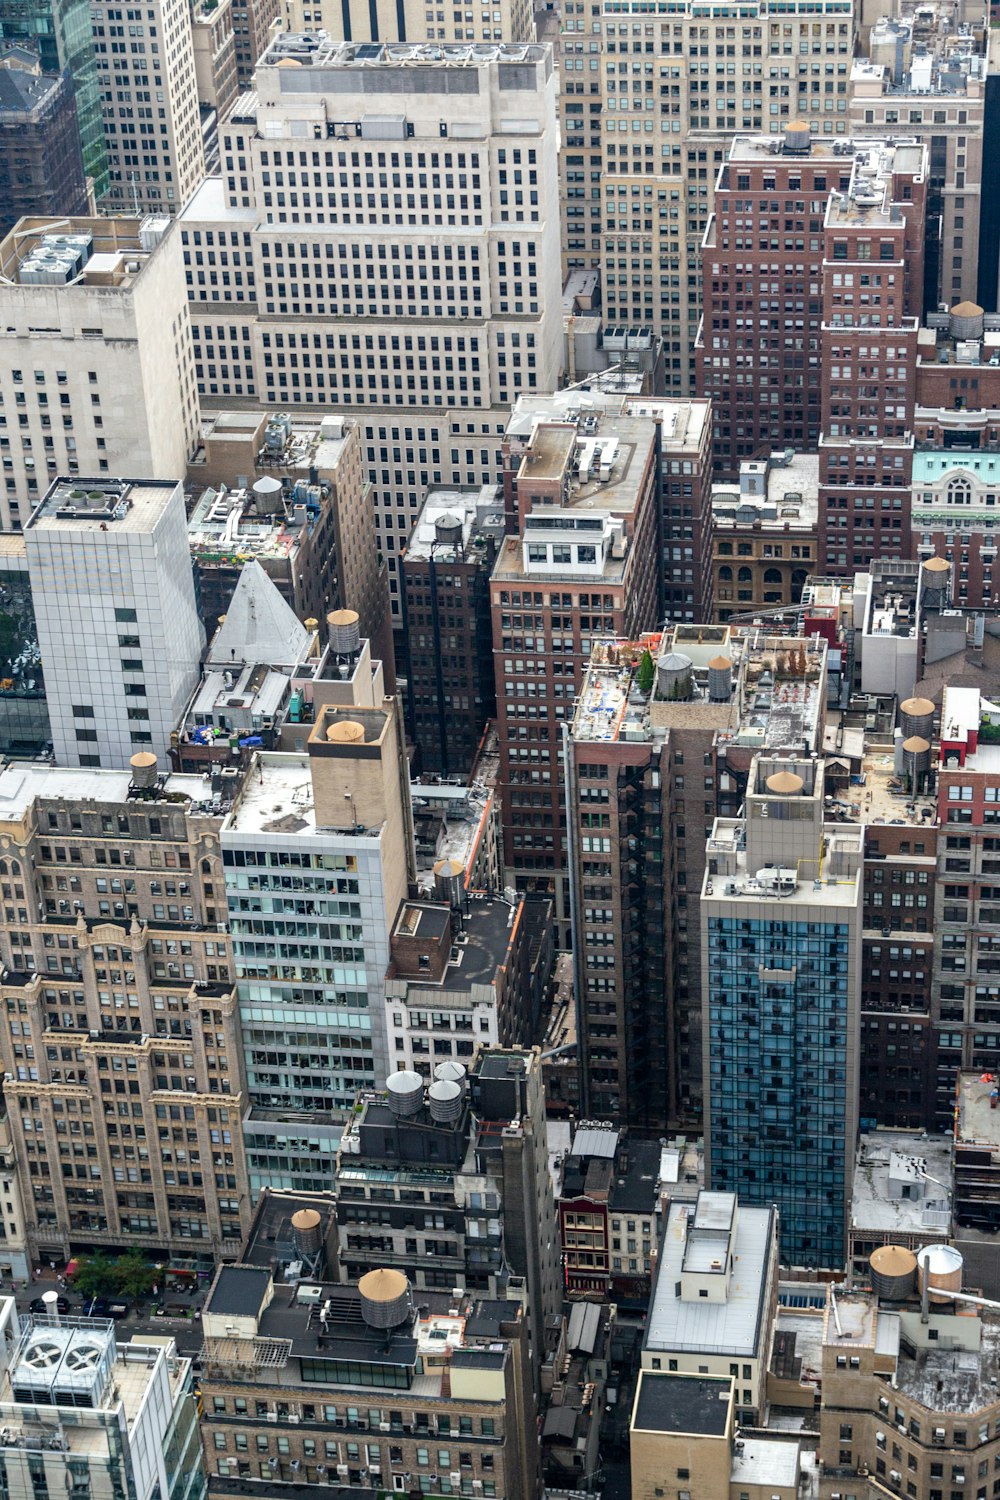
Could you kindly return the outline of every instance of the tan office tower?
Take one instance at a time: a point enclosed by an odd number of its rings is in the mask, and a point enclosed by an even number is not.
[[[668,17],[651,18],[646,0],[606,0],[601,6],[566,3],[561,49],[565,259],[567,269],[601,263],[606,324],[650,327],[665,337],[666,391],[672,395],[693,391],[693,344],[700,314],[700,245],[712,209],[715,177],[735,133],[777,134],[788,119],[801,118],[822,138],[846,134],[854,19],[852,0],[797,0],[774,15],[765,3],[706,7],[689,0]],[[594,172],[601,167],[600,202],[593,197]],[[600,78],[601,96],[592,98],[592,85]]]
[[[527,0],[448,0],[283,0],[282,11],[285,28],[295,33],[319,27],[336,40],[360,42],[499,42],[525,43],[535,40],[533,8]]]
[[[61,1259],[77,1251],[136,1247],[175,1266],[207,1269],[219,1259],[236,1257],[250,1214],[240,1124],[244,1101],[219,833],[225,809],[203,776],[168,775],[152,754],[142,751],[127,770],[91,770],[23,764],[0,774],[3,895],[0,925],[5,1023],[0,1030],[0,1064],[26,1213],[29,1257]]]
[[[380,549],[393,565],[415,524],[428,487],[496,483],[501,473],[500,443],[511,404],[520,392],[558,389],[563,346],[559,245],[555,80],[550,50],[539,45],[382,46],[339,43],[314,32],[278,36],[256,70],[255,93],[240,100],[221,133],[222,179],[207,182],[182,217],[199,383],[206,407],[228,406],[235,391],[287,410],[358,413],[367,478],[375,488]],[[391,577],[393,605],[398,608],[398,579]]]
[[[198,97],[189,0],[154,0],[125,25],[120,9],[106,0],[95,0],[91,7],[91,24],[103,102],[103,122],[109,169],[109,188],[100,205],[104,213],[176,213],[206,174]]]

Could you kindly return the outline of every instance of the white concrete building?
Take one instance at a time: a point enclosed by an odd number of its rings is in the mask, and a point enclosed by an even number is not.
[[[0,500],[0,530],[20,529],[57,474],[181,479],[198,439],[198,406],[179,238],[166,221],[130,219],[26,219],[0,243]]]
[[[315,32],[277,37],[257,67],[254,93],[242,96],[221,132],[222,185],[207,183],[181,217],[202,406],[226,406],[235,394],[286,408],[358,411],[368,478],[375,487],[380,549],[392,561],[415,526],[427,488],[495,484],[501,473],[500,441],[510,404],[521,391],[558,389],[563,346],[560,282],[555,81],[549,48],[536,45],[347,45]]]
[[[147,0],[143,10],[125,14],[110,0],[93,0],[90,11],[101,96],[109,185],[101,206],[107,213],[141,212],[176,213],[206,174],[199,105],[191,11],[188,0]]]
[[[419,42],[527,42],[535,40],[534,10],[528,0],[477,0],[476,6],[432,5],[431,0],[283,0],[282,10],[285,29],[294,33],[320,27],[341,40],[376,43],[380,41]]]
[[[57,479],[28,522],[25,532],[26,553],[44,674],[54,753],[59,764],[120,769],[145,752],[166,761],[171,736],[198,681],[203,632],[196,606],[188,545],[183,490],[180,482],[88,479]]]

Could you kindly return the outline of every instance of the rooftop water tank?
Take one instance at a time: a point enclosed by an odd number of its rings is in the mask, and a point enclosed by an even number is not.
[[[964,1261],[960,1252],[952,1246],[944,1244],[933,1244],[920,1249],[916,1256],[919,1286],[922,1293],[926,1283],[930,1302],[938,1303],[950,1301],[949,1293],[961,1291]]]
[[[436,1066],[434,1072],[435,1080],[453,1082],[464,1086],[468,1074],[464,1065],[453,1060],[445,1060]]]
[[[921,586],[920,595],[922,607],[928,610],[941,610],[947,606],[951,583],[951,565],[946,559],[935,556],[924,561],[921,567],[920,582]]]
[[[766,786],[767,794],[788,797],[801,795],[804,787],[803,779],[795,773],[788,771],[778,771],[766,779]]]
[[[728,657],[720,655],[708,661],[708,690],[710,702],[727,702],[731,696],[732,688],[732,660]]]
[[[463,527],[463,520],[458,516],[450,513],[438,517],[435,522],[435,541],[444,545],[460,546],[462,541]]]
[[[662,699],[682,700],[691,697],[692,672],[693,664],[691,658],[681,652],[667,652],[659,658],[656,669],[657,679],[657,696]]]
[[[802,121],[790,120],[785,123],[783,131],[783,151],[788,154],[804,154],[810,151],[811,141],[809,125]]]
[[[399,1118],[408,1118],[418,1114],[423,1106],[424,1081],[420,1074],[407,1070],[400,1070],[389,1075],[386,1080],[389,1107],[392,1113]]]
[[[258,515],[272,515],[278,512],[281,508],[283,489],[281,481],[270,475],[264,475],[255,481],[252,488]]]
[[[465,866],[459,859],[445,857],[435,863],[433,869],[435,893],[440,900],[445,901],[453,908],[459,907],[462,901],[464,889]]]
[[[911,1295],[916,1285],[917,1271],[917,1261],[912,1252],[904,1247],[885,1245],[874,1250],[869,1262],[872,1289],[876,1296],[885,1300],[902,1301]]]
[[[321,1215],[316,1209],[304,1208],[294,1213],[291,1220],[293,1242],[296,1251],[301,1257],[308,1258],[319,1252],[322,1246]]]
[[[950,309],[950,332],[953,339],[958,341],[982,339],[984,331],[984,308],[966,299]]]
[[[440,1123],[452,1123],[460,1118],[464,1103],[464,1093],[460,1084],[450,1080],[437,1080],[428,1088],[428,1105],[432,1119]]]
[[[360,624],[358,612],[350,609],[341,609],[328,613],[327,620],[330,648],[336,655],[354,656],[360,650]]]
[[[932,737],[934,705],[930,699],[915,697],[906,700],[900,705],[901,727],[905,738],[919,736],[929,741]]]
[[[921,786],[929,771],[931,763],[931,745],[927,739],[918,735],[913,735],[904,740],[902,745],[903,755],[903,770],[909,779],[911,795]]]
[[[326,738],[329,743],[360,743],[364,741],[365,735],[364,726],[356,721],[349,719],[336,719],[327,727]]]
[[[157,757],[152,752],[144,751],[133,755],[130,760],[131,779],[134,786],[138,788],[148,788],[155,787],[157,783]]]
[[[362,1276],[358,1284],[361,1301],[362,1316],[369,1327],[385,1330],[391,1330],[408,1320],[412,1310],[409,1280],[402,1272],[392,1269],[376,1269]]]

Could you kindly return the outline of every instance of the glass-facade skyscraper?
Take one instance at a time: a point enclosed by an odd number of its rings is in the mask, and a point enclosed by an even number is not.
[[[73,84],[85,171],[93,179],[95,196],[99,200],[108,188],[108,172],[96,59],[91,23],[89,0],[0,0],[0,37],[3,41],[28,45],[38,49],[43,70],[52,74],[68,71]]]
[[[862,833],[856,826],[823,824],[823,767],[816,759],[757,755],[751,767],[743,819],[717,819],[708,846],[708,864],[702,898],[706,1163],[711,1188],[739,1192],[743,1201],[779,1206],[781,1263],[817,1267],[841,1266],[844,1259],[858,1117],[858,1063],[862,870]]]

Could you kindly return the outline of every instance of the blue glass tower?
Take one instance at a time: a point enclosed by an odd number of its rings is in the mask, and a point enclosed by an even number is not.
[[[711,1188],[738,1192],[743,1202],[777,1205],[781,1213],[780,1254],[783,1265],[839,1267],[844,1264],[858,1115],[862,833],[858,827],[823,824],[823,766],[818,760],[758,755],[752,763],[743,820],[717,819],[710,841],[702,905],[704,1091],[706,1110],[706,1165]]]

